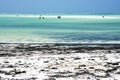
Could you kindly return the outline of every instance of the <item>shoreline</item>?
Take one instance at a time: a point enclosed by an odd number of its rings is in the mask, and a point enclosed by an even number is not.
[[[32,45],[36,44],[40,45],[44,44],[42,45],[52,45],[50,44],[55,45],[66,46],[64,45],[73,46],[85,46],[83,45],[89,46],[93,46],[91,45],[96,46],[94,45],[99,46],[120,46],[119,42],[118,44],[116,43],[0,43],[0,45],[3,44],[17,44],[15,45],[19,44],[23,44]]]

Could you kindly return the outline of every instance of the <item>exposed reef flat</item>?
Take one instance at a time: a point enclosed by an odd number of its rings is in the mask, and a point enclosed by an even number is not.
[[[22,44],[0,44],[0,80],[119,80],[120,78],[120,46],[118,45],[80,45],[56,44],[24,44],[20,43]]]

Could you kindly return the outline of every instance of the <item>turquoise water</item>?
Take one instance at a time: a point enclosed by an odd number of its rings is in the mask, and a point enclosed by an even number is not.
[[[50,18],[40,19],[37,17],[10,17],[0,16],[0,42],[21,42],[31,42],[35,43],[39,42],[41,43],[46,42],[44,43],[51,42],[56,42],[54,43],[61,42],[76,42],[80,43],[89,42],[87,43],[96,42],[113,42],[120,43],[120,17],[118,14],[116,18],[63,18],[59,19],[55,18]],[[110,16],[112,16],[111,14]]]

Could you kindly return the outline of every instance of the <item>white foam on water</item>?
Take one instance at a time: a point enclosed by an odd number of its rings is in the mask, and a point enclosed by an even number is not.
[[[104,19],[120,19],[120,15],[62,15],[58,14],[60,15],[43,15],[45,14],[41,15],[37,15],[39,14],[34,15],[30,14],[32,15],[28,14],[0,14],[0,17],[14,17],[27,18],[37,18],[41,17],[42,19],[42,17],[47,18],[58,18],[58,16],[61,16],[61,18],[69,18],[67,19],[71,18],[80,19],[78,18],[90,19],[88,18],[93,19],[103,19],[103,16],[104,16]]]

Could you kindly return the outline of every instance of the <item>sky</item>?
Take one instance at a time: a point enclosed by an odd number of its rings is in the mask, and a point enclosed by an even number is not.
[[[33,13],[31,14],[35,13],[39,14],[40,13],[82,13],[80,14],[89,13],[118,13],[116,14],[120,13],[120,0],[0,0],[0,13],[23,13],[27,14],[28,13]]]

